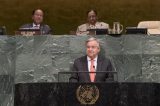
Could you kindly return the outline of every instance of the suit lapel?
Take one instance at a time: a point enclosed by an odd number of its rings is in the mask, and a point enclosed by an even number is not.
[[[83,71],[85,72],[89,72],[88,68],[88,64],[87,57],[86,55],[83,60],[83,64],[84,68]],[[90,82],[90,78],[89,73],[84,73],[85,77],[86,78],[88,82]]]
[[[99,72],[101,71],[102,65],[102,59],[99,55],[97,61],[97,67],[96,72]],[[98,76],[97,74],[99,73],[97,73],[95,79],[96,82],[98,78]]]
[[[29,27],[32,28],[33,28],[33,23],[29,24]]]

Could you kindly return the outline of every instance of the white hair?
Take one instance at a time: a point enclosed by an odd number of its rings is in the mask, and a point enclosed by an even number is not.
[[[98,44],[99,49],[100,47],[100,42],[97,38],[91,37],[86,41],[86,46],[88,42],[92,41],[96,41]]]

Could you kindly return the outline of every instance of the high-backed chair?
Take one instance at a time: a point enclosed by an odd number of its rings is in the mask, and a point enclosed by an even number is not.
[[[148,31],[148,35],[152,35],[159,34],[160,36],[160,21],[142,21],[140,22],[139,22],[137,27],[140,28],[146,28],[148,29],[147,33]]]
[[[0,35],[5,35],[6,33],[6,28],[7,27],[3,26],[1,27],[0,28]]]

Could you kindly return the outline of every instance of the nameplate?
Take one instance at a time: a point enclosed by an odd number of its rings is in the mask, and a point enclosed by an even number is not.
[[[87,29],[87,32],[88,30],[90,34],[95,35],[104,35],[108,34],[108,29]]]
[[[131,27],[126,27],[126,34],[147,34],[147,28],[143,28]]]
[[[15,31],[15,35],[29,36],[37,35],[41,35],[41,33],[39,29],[20,29],[17,31]]]

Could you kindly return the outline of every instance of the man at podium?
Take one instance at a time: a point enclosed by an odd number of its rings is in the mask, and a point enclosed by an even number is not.
[[[30,29],[28,30],[35,29],[39,29],[41,33],[41,35],[44,35],[51,34],[51,29],[48,25],[44,24],[43,23],[43,18],[44,14],[43,10],[39,9],[35,9],[34,11],[33,9],[32,16],[33,23],[27,24],[24,25],[19,28],[19,29],[23,29],[21,30],[26,29]]]
[[[97,19],[98,19],[97,15],[97,11],[92,9],[88,11],[87,14],[87,23],[83,24],[79,26],[78,27],[76,33],[76,35],[93,35],[95,34],[91,31],[89,31],[87,30],[94,29],[108,29],[109,27],[110,26],[106,23],[102,22],[98,22]]]
[[[113,73],[108,73],[114,71],[114,69],[112,65],[110,60],[109,59],[104,57],[99,54],[100,50],[100,44],[98,40],[98,39],[91,37],[93,38],[89,38],[86,42],[86,56],[83,56],[79,58],[74,61],[73,67],[72,69],[73,73],[70,78],[70,82],[99,82],[112,81],[114,80],[113,75]]]

